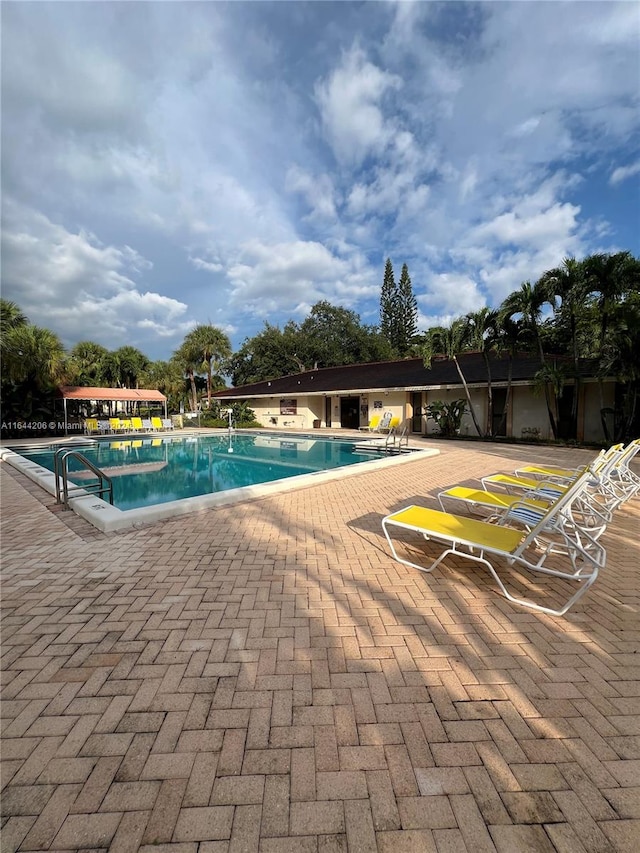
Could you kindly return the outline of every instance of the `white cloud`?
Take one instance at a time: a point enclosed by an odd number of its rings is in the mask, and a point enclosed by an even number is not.
[[[577,225],[577,217],[580,212],[580,208],[569,203],[562,204],[557,203],[545,210],[528,216],[521,216],[515,211],[510,211],[496,217],[491,221],[477,227],[472,233],[472,238],[478,240],[489,238],[503,244],[516,244],[540,247],[560,233],[566,233],[575,229]]]
[[[632,3],[582,3],[547,3],[417,3],[346,5],[338,27],[324,4],[307,4],[294,15],[263,13],[263,4],[8,4],[3,11],[3,126],[12,129],[3,139],[3,195],[20,201],[22,214],[5,216],[3,271],[19,304],[69,332],[73,323],[120,336],[126,328],[165,345],[197,316],[253,334],[260,319],[281,323],[324,297],[375,320],[384,258],[389,254],[397,267],[407,260],[424,317],[444,318],[502,300],[512,288],[559,263],[564,256],[627,246],[634,177],[640,170],[629,145],[638,129],[637,12]],[[616,187],[616,205],[600,205],[589,181]],[[91,305],[99,305],[105,322],[100,326]]]
[[[263,302],[273,310],[277,308],[284,309],[297,305],[303,299],[312,303],[322,298],[327,285],[332,286],[348,273],[348,265],[336,257],[320,243],[299,241],[273,245],[264,244],[258,241],[251,241],[243,246],[240,259],[228,268],[227,274],[233,289],[231,298],[233,303],[256,311]]]
[[[429,317],[451,317],[460,316],[478,310],[486,304],[486,300],[477,283],[467,275],[448,273],[433,275],[426,285],[426,293],[416,297],[421,311],[425,319]]]
[[[327,136],[337,160],[343,164],[359,166],[369,154],[382,152],[392,138],[394,128],[384,117],[380,104],[386,92],[401,87],[401,77],[382,70],[367,60],[363,51],[355,46],[343,56],[341,64],[327,78],[316,85],[316,96]]]
[[[636,161],[636,162],[624,167],[617,167],[611,174],[609,181],[610,185],[616,185],[639,173],[640,173],[640,160]]]
[[[297,193],[303,197],[310,209],[307,219],[334,222],[337,217],[335,198],[335,191],[331,177],[327,174],[313,175],[297,165],[289,167],[285,180],[285,190],[292,193]]]
[[[189,256],[188,261],[197,269],[215,273],[220,272],[224,270],[224,267],[223,263],[207,261],[201,258]]]
[[[182,319],[188,307],[181,301],[152,291],[139,289],[134,277],[152,270],[152,264],[131,246],[115,247],[101,244],[95,235],[82,231],[74,233],[55,223],[42,214],[4,199],[3,262],[3,293],[19,304],[33,323],[49,327],[53,323],[60,334],[72,344],[81,338],[108,341],[136,342],[136,328],[152,328],[163,337],[178,335],[193,324]]]
[[[262,318],[270,312],[280,312],[286,315],[307,313],[311,305],[320,300],[326,300],[347,307],[354,307],[359,300],[377,296],[380,286],[364,255],[351,247],[342,244],[342,256],[337,255],[324,245],[313,241],[296,241],[278,244],[265,244],[258,241],[251,241],[243,246],[239,257],[227,268],[227,277],[231,284],[230,304],[236,309],[240,307],[246,312]]]

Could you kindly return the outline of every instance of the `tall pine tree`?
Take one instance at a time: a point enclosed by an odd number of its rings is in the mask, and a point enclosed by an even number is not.
[[[413,292],[407,264],[403,264],[400,281],[396,286],[391,260],[388,258],[386,262],[380,300],[380,330],[391,346],[396,356],[405,357],[410,349],[412,341],[417,332],[417,302]]]
[[[396,333],[395,347],[401,357],[406,356],[410,349],[412,341],[417,332],[417,322],[418,310],[416,298],[413,292],[407,264],[404,262],[397,290],[398,300],[398,310],[399,320]]]
[[[380,297],[380,330],[382,334],[393,347],[396,313],[396,287],[393,269],[391,259],[387,257]]]

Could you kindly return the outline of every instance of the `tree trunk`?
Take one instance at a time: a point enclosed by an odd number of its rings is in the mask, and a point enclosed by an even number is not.
[[[610,444],[611,442],[611,438],[606,420],[604,401],[604,388],[602,379],[598,378],[598,383],[600,403],[600,417],[605,441]]]
[[[509,409],[511,404],[512,384],[513,362],[513,357],[509,353],[507,385],[505,399],[505,406],[500,425],[500,431],[503,425],[506,425]]]
[[[492,437],[493,431],[493,405],[492,382],[490,363],[488,354],[484,351],[483,355],[485,362],[487,374],[487,414],[486,431],[485,435],[488,437]]]
[[[621,424],[620,434],[615,437],[615,441],[625,441],[633,436],[632,430],[636,414],[638,391],[638,382],[634,380],[629,383],[627,390],[625,404],[626,412]]]
[[[197,391],[195,383],[195,379],[193,370],[189,370],[188,374],[190,382],[191,387],[192,399],[193,406],[192,411],[197,412]]]
[[[454,361],[455,363],[464,388],[472,419],[476,430],[479,437],[482,437],[482,432],[477,420],[476,414],[471,401],[470,394],[465,378],[456,356],[454,356]]]
[[[545,399],[546,405],[553,438],[557,439],[558,435],[558,431],[556,419],[554,416],[552,405],[550,383],[546,379],[544,383]],[[546,363],[541,340],[536,327],[536,336],[540,357],[541,367],[544,367]]]

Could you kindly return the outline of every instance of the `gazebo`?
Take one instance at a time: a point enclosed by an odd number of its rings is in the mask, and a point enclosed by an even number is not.
[[[164,408],[164,416],[167,417],[167,397],[157,390],[147,389],[109,388],[85,386],[64,386],[59,389],[63,402],[64,412],[65,434],[68,432],[66,426],[68,422],[67,411],[68,400],[100,402],[135,402],[147,404],[154,403],[162,403]]]

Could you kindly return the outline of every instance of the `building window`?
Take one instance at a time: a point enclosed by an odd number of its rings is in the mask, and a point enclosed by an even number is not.
[[[297,415],[297,399],[284,398],[280,400],[280,415]]]

